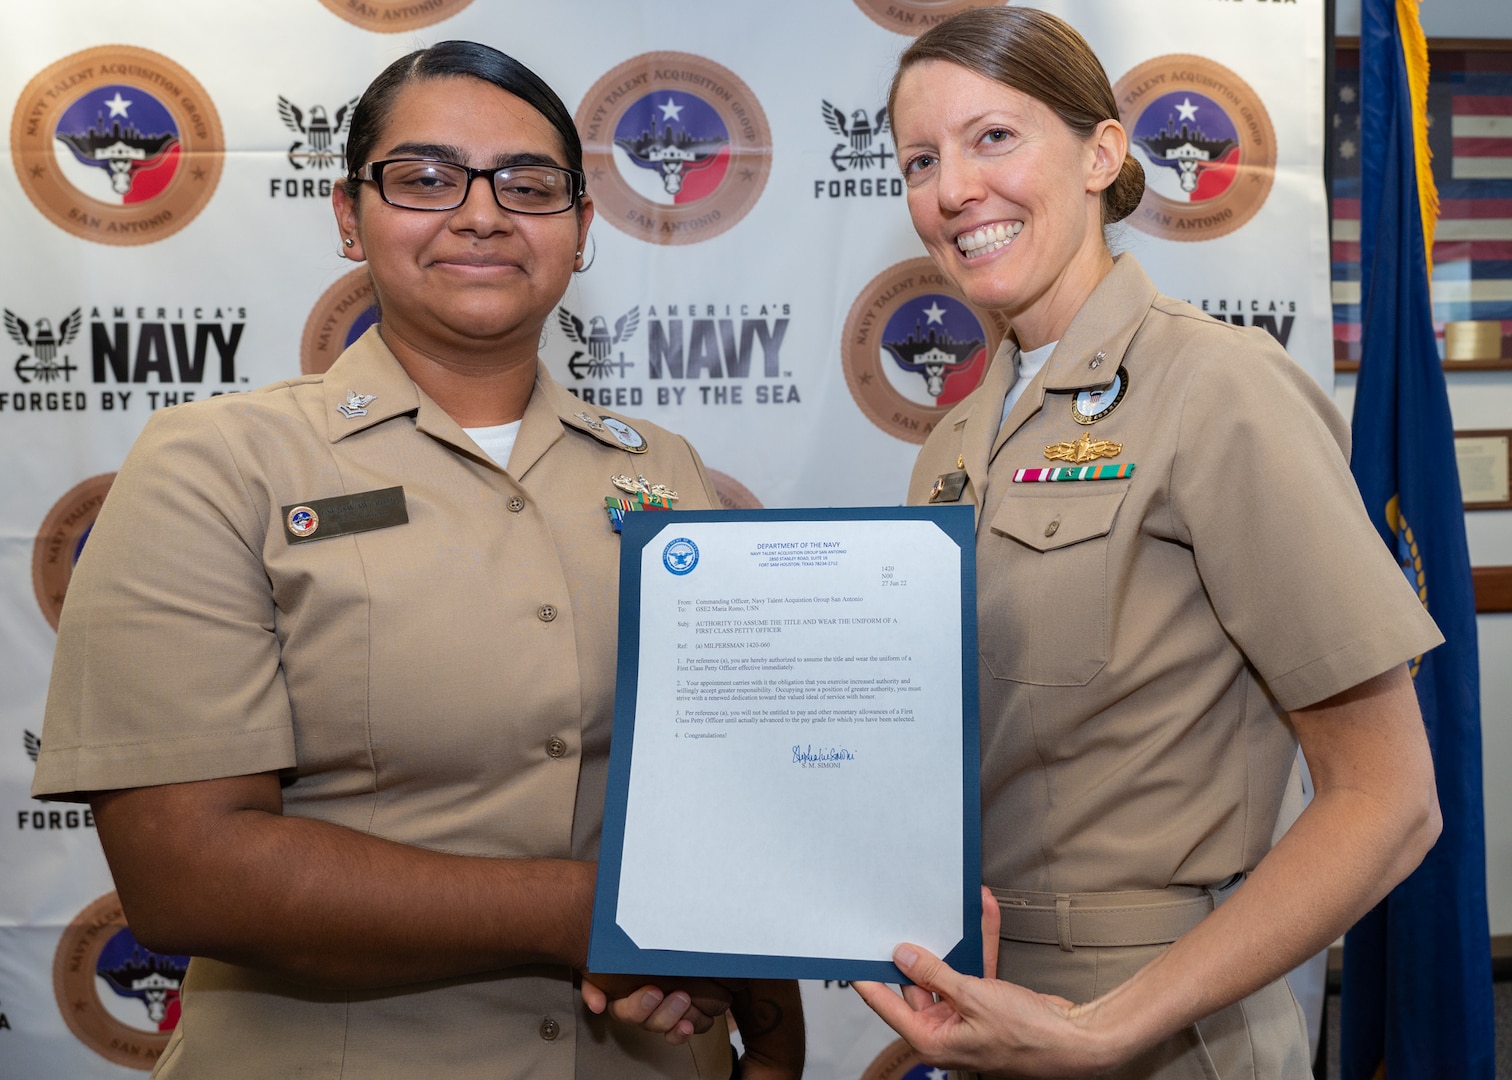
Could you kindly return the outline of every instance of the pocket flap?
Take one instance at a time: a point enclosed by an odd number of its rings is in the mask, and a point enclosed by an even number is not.
[[[1067,496],[1057,492],[1054,496],[1037,494],[1033,496],[1011,495],[1007,496],[990,524],[994,531],[1012,538],[1038,551],[1050,551],[1106,535],[1110,530],[1119,507],[1127,492],[1127,487],[1117,490]]]

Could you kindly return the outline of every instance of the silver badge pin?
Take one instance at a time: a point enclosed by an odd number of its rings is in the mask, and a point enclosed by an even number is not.
[[[346,418],[350,419],[367,415],[366,406],[376,399],[376,395],[368,395],[360,394],[349,390],[345,404],[337,406],[337,411]]]
[[[676,491],[661,484],[651,484],[641,473],[633,478],[620,474],[611,477],[611,482],[618,488],[628,494],[639,494],[670,502],[678,501],[679,496]]]
[[[612,433],[623,449],[635,454],[642,454],[647,451],[648,445],[644,437],[630,425],[612,416],[601,415],[602,426],[606,427]]]
[[[605,428],[602,423],[595,419],[585,412],[581,411],[573,415],[582,422],[593,431],[601,431]]]

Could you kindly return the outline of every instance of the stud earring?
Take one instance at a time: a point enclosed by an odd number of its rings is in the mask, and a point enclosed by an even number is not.
[[[348,248],[354,247],[354,241],[351,237],[344,238],[344,245]]]

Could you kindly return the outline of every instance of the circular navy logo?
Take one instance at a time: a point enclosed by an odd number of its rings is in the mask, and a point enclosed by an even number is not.
[[[350,271],[330,286],[315,304],[305,323],[301,341],[301,369],[304,374],[321,374],[328,370],[338,356],[370,327],[379,321],[379,313],[370,276],[365,268]]]
[[[189,963],[189,956],[159,954],[146,949],[137,942],[127,926],[117,895],[112,891],[87,906],[62,933],[54,956],[53,975],[57,1005],[67,1026],[84,1045],[114,1064],[145,1071],[151,1069],[161,1056],[180,1017],[180,991]]]
[[[1074,398],[1071,409],[1073,420],[1079,424],[1090,425],[1109,415],[1125,398],[1129,383],[1128,371],[1120,365],[1112,383],[1105,387],[1081,391]]]
[[[319,518],[314,510],[305,506],[297,506],[288,513],[287,520],[287,526],[290,533],[297,537],[303,537],[313,534],[319,527]]]
[[[165,55],[125,45],[107,45],[72,54],[43,69],[25,87],[13,113],[10,147],[22,188],[39,211],[58,227],[86,240],[113,245],[137,245],[161,240],[183,228],[201,212],[215,191],[225,158],[222,128],[212,99],[191,74]]]
[[[695,543],[688,538],[678,538],[669,542],[663,551],[662,560],[666,569],[674,575],[683,576],[691,573],[698,563],[699,551]]]
[[[922,443],[938,421],[979,385],[1007,328],[998,318],[973,310],[929,258],[917,258],[894,265],[874,278],[853,303],[844,328],[843,364],[847,384],[859,407],[878,428],[906,441]]]
[[[666,245],[694,243],[719,235],[741,220],[759,200],[771,169],[772,136],[763,108],[753,92],[734,73],[704,57],[680,52],[657,52],[640,55],[610,70],[588,91],[574,116],[583,138],[588,183],[603,219],[639,240]]]
[[[604,427],[608,429],[625,449],[632,453],[640,454],[646,452],[648,448],[646,441],[640,433],[628,424],[614,417],[601,414],[600,419]]]
[[[1147,187],[1139,208],[1128,220],[1136,227],[1160,238],[1179,241],[1205,241],[1229,234],[1249,221],[1263,206],[1272,187],[1278,150],[1273,128],[1261,97],[1234,72],[1210,59],[1177,53],[1145,61],[1123,76],[1113,88],[1123,120],[1130,133],[1130,149],[1144,165]]]

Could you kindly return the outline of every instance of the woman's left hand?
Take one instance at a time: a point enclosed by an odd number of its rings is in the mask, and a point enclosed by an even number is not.
[[[900,946],[894,957],[900,969],[919,984],[900,998],[877,983],[854,984],[864,1000],[931,1063],[1035,1076],[1082,1075],[1109,1070],[1144,1049],[1270,983],[1337,938],[1418,865],[1442,827],[1430,753],[1408,669],[1403,664],[1325,700],[1289,713],[1317,787],[1312,803],[1227,901],[1128,979],[1087,1004],[1077,1005],[1002,981],[964,977],[915,945]],[[984,909],[984,939],[992,915]]]
[[[1070,1076],[1095,1073],[1104,1067],[1092,1054],[1086,1029],[1078,1022],[1087,1008],[1055,996],[1039,994],[1020,986],[990,977],[997,970],[1000,912],[995,896],[986,886],[982,890],[982,934],[985,978],[962,975],[924,948],[906,943],[894,950],[894,962],[915,985],[903,987],[901,997],[879,982],[852,982],[861,998],[929,1063],[941,1067],[991,1071],[1007,1070],[1026,1076]]]
[[[905,943],[894,951],[894,963],[917,985],[904,988],[903,997],[876,981],[851,983],[864,1001],[932,1066],[985,1071],[1006,1071],[1025,1076],[1071,1076],[1096,1074],[1105,1067],[1092,1051],[1086,1030],[1078,1022],[1085,1009],[1059,997],[1039,994],[1010,982],[961,975],[927,950]]]

